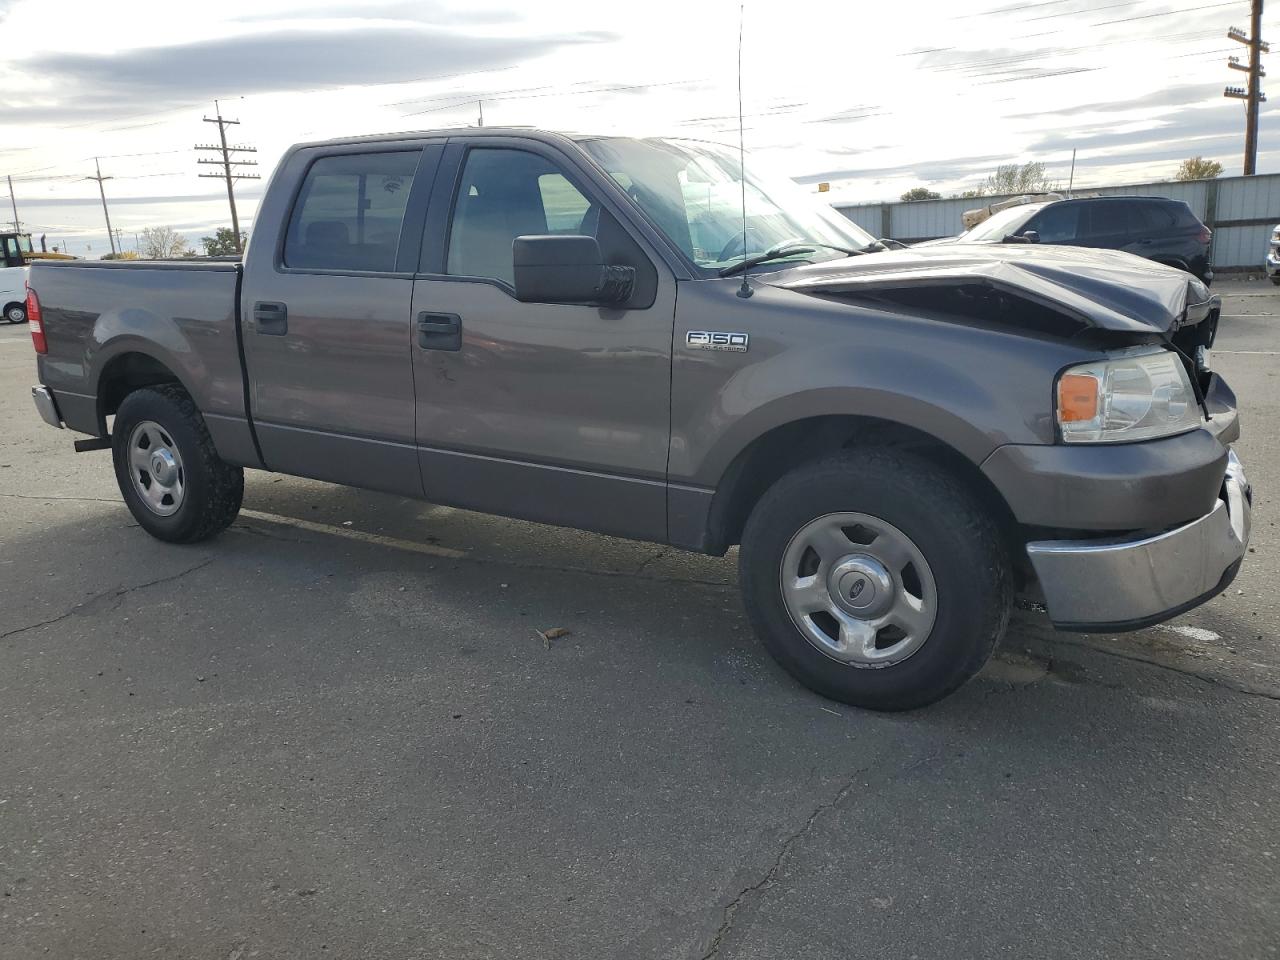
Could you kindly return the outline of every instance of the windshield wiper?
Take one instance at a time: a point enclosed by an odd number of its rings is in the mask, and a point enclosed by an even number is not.
[[[778,243],[763,252],[722,268],[718,272],[719,276],[728,277],[760,264],[802,253],[809,253],[821,249],[835,250],[850,256],[858,255],[866,251],[824,243],[803,240],[796,238]]]

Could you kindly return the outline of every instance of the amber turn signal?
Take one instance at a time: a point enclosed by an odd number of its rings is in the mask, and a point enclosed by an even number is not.
[[[1089,375],[1068,373],[1060,378],[1058,386],[1058,418],[1060,423],[1091,421],[1097,416],[1099,405],[1100,384],[1097,378]]]

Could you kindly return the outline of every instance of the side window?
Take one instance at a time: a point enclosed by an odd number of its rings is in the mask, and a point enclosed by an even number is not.
[[[1040,212],[1026,228],[1037,231],[1041,243],[1059,243],[1076,239],[1080,209],[1079,204],[1069,203],[1058,203],[1049,206]]]
[[[1102,237],[1118,235],[1126,232],[1126,217],[1123,205],[1107,201],[1090,204],[1090,226],[1088,234],[1093,237]]]
[[[578,190],[551,161],[528,151],[504,148],[473,148],[467,155],[456,194],[445,269],[451,275],[489,278],[513,284],[512,247],[516,237],[551,233],[595,235],[597,218],[591,201]]]
[[[401,152],[341,155],[320,158],[310,166],[291,216],[284,244],[284,265],[294,268],[394,272],[402,222],[420,153],[416,151]]]

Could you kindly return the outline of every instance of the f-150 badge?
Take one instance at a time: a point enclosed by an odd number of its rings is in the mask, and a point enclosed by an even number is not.
[[[736,352],[747,352],[749,344],[749,337],[746,333],[707,331],[689,331],[686,335],[686,346],[691,349]]]

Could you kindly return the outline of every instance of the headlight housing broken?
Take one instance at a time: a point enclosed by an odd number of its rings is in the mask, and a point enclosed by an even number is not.
[[[1057,386],[1057,420],[1062,440],[1068,443],[1106,443],[1131,442],[1169,436],[1195,429],[1204,422],[1203,413],[1183,363],[1174,351],[1161,349],[1153,352],[1131,353],[1068,368],[1059,375]]]

